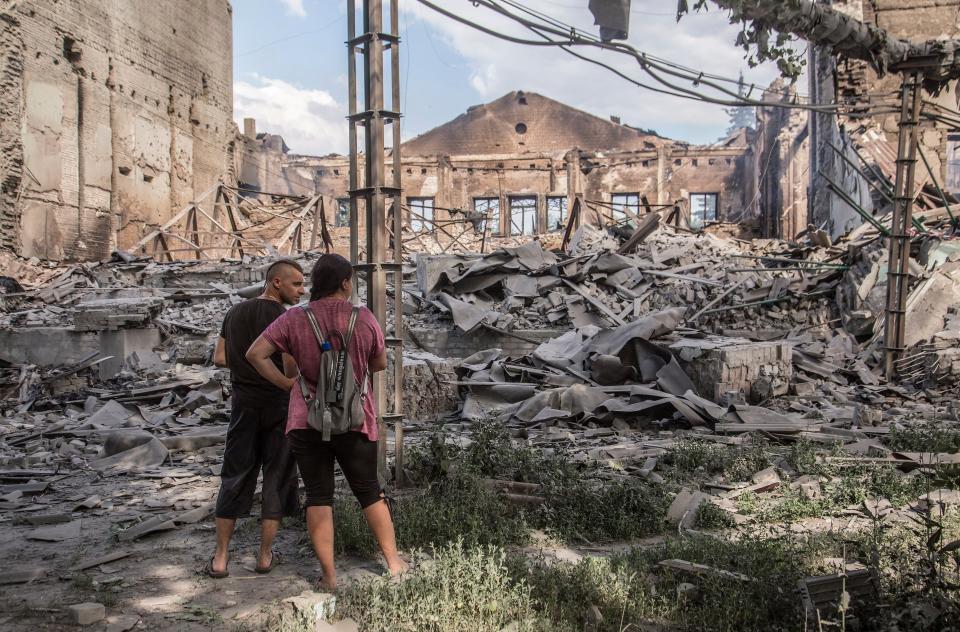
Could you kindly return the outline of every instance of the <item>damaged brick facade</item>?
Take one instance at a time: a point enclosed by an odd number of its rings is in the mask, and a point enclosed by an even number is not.
[[[459,219],[472,212],[492,212],[492,234],[544,233],[559,228],[578,194],[585,199],[594,218],[621,219],[620,206],[642,215],[641,195],[654,207],[680,206],[689,215],[691,203],[708,205],[706,221],[737,221],[749,217],[754,163],[748,134],[744,131],[712,146],[694,146],[621,124],[615,117],[608,121],[534,93],[512,92],[491,103],[470,108],[465,114],[403,144],[403,202],[409,225],[418,225],[417,215],[431,214],[431,220]],[[242,174],[261,179],[252,185],[259,190],[290,194],[319,193],[345,202],[349,188],[349,159],[344,156],[319,157],[283,155],[282,172],[264,168],[277,158],[243,156]],[[256,141],[244,140],[264,146],[266,134],[257,134]],[[340,213],[338,225],[344,225],[347,216]]]
[[[872,211],[873,205],[866,181],[850,168],[833,147],[840,148],[855,162],[859,159],[848,147],[846,133],[857,135],[863,125],[874,129],[867,139],[866,155],[882,170],[892,175],[898,128],[901,75],[892,72],[880,78],[864,61],[840,60],[822,50],[811,46],[809,62],[809,93],[812,101],[825,103],[835,99],[871,103],[875,106],[855,108],[844,121],[842,130],[834,115],[825,113],[810,115],[810,222],[837,236],[863,220],[831,191],[823,174],[831,178],[867,211]],[[945,37],[954,39],[960,31],[960,0],[831,0],[830,4],[836,9],[888,31],[892,36],[917,42]],[[960,146],[960,137],[951,140],[949,126],[938,122],[924,121],[920,147],[939,183],[955,194],[960,190],[960,169],[948,167],[948,154]],[[938,95],[925,94],[924,99],[954,110],[957,105],[957,85],[955,81]],[[926,170],[921,163],[917,177],[922,180],[927,178]],[[893,106],[880,112],[874,112],[881,104]],[[871,152],[869,145],[880,146],[879,152]]]
[[[137,0],[118,3],[105,0],[62,0],[58,2],[7,1],[0,5],[0,152],[0,244],[24,256],[60,260],[101,259],[116,247],[125,248],[232,172],[232,149],[236,134],[232,118],[232,10],[228,0],[198,0],[171,10],[169,4]]]

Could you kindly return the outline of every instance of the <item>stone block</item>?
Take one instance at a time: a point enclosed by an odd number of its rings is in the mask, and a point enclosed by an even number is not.
[[[701,395],[719,402],[730,392],[743,392],[750,402],[758,402],[767,398],[786,394],[793,374],[792,361],[792,343],[779,341],[767,342],[754,342],[739,338],[729,338],[718,336],[710,336],[703,339],[684,338],[672,343],[668,349],[674,353]]]
[[[154,348],[160,345],[161,339],[159,330],[155,328],[143,328],[141,329],[122,329],[111,331],[103,331],[99,333],[100,352],[103,357],[111,356],[109,360],[105,360],[98,365],[100,370],[100,377],[105,380],[116,376],[122,369],[127,358],[136,353],[142,358],[150,356]]]
[[[459,408],[461,400],[457,386],[448,382],[458,380],[452,362],[427,352],[410,350],[404,353],[403,362],[403,382],[401,386],[402,400],[402,411],[407,419],[420,420],[436,419]],[[390,365],[385,373],[386,385],[386,399],[390,410],[394,409],[395,390],[391,359]]]
[[[126,327],[140,327],[151,322],[161,311],[163,304],[163,299],[159,297],[101,299],[82,302],[74,308],[74,328],[78,331],[93,331],[114,330]]]
[[[31,364],[43,367],[65,366],[75,363],[99,349],[98,335],[91,332],[79,332],[67,327],[40,327],[32,328],[21,328],[0,330],[0,360],[15,364]]]
[[[87,602],[68,606],[66,609],[72,623],[83,626],[95,623],[105,618],[106,614],[105,606],[99,603]]]
[[[324,623],[334,616],[336,609],[336,596],[328,593],[319,593],[307,590],[298,595],[284,599],[283,603],[287,604],[292,607],[295,611],[306,617],[313,623],[317,625]]]

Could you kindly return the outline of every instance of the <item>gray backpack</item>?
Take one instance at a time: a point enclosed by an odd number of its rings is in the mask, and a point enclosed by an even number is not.
[[[329,332],[325,339],[314,315],[307,304],[303,308],[320,348],[320,362],[317,385],[312,396],[308,384],[302,374],[298,377],[301,391],[307,406],[309,426],[322,433],[322,441],[329,441],[331,436],[362,428],[364,421],[363,403],[366,397],[369,380],[369,370],[364,373],[362,384],[355,379],[353,365],[348,353],[360,307],[353,307],[346,335],[336,330]],[[335,349],[329,340],[335,337],[339,339],[339,348]]]

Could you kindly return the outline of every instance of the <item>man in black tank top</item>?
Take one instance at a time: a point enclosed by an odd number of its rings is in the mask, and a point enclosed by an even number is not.
[[[272,569],[276,560],[272,545],[283,516],[296,516],[299,510],[297,469],[285,436],[285,426],[289,394],[262,378],[245,358],[246,351],[268,325],[285,312],[285,305],[295,305],[304,293],[304,278],[301,266],[292,260],[279,260],[268,268],[262,295],[231,307],[225,316],[214,356],[215,365],[230,368],[232,389],[231,420],[228,429],[216,511],[216,550],[205,571],[212,578],[228,577],[228,551],[237,518],[249,515],[259,473],[263,469],[261,521],[261,542],[256,567],[257,572],[266,573]],[[287,375],[297,375],[297,367],[290,357],[277,353],[272,359]]]

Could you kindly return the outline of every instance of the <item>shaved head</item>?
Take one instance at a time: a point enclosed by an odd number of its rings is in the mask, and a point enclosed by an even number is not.
[[[295,261],[288,259],[279,259],[271,264],[267,270],[264,288],[264,294],[287,305],[295,305],[304,293],[304,277],[301,266]]]
[[[269,284],[276,278],[282,278],[294,271],[303,274],[303,270],[301,265],[295,261],[290,259],[279,259],[271,264],[267,270],[265,276],[265,281]]]

